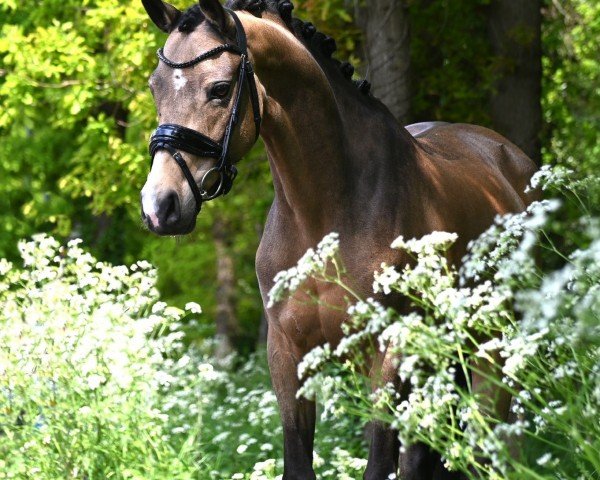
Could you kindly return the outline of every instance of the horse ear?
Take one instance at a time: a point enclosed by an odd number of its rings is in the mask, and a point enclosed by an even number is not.
[[[151,19],[159,29],[166,33],[170,33],[181,16],[182,12],[173,6],[161,0],[142,0],[143,6]]]
[[[199,0],[199,6],[207,21],[211,24],[221,33],[226,36],[234,36],[236,27],[233,19],[230,14],[226,11],[218,0]]]

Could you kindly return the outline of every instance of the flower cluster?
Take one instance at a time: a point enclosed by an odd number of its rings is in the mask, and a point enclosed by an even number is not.
[[[217,342],[208,340],[186,345],[182,327],[194,323],[202,310],[197,303],[189,302],[183,311],[160,301],[155,286],[156,272],[148,262],[140,261],[128,267],[100,263],[75,240],[64,246],[50,236],[38,235],[31,241],[19,243],[24,268],[0,258],[0,385],[0,478],[188,478],[264,480],[282,478],[282,430],[275,396],[271,390],[264,352],[246,359],[231,357],[216,359]],[[320,478],[355,478],[365,449],[360,424],[351,419],[322,424],[316,466]],[[316,254],[323,261],[331,257],[335,239],[321,246]],[[337,448],[341,437],[347,437],[346,450]]]
[[[333,260],[339,248],[339,235],[336,233],[329,233],[318,245],[316,250],[310,249],[305,253],[295,266],[287,270],[279,272],[274,279],[274,284],[268,295],[269,297],[268,307],[272,307],[276,302],[281,300],[296,291],[309,278],[317,274],[324,273],[329,262]]]
[[[200,305],[190,301],[183,311],[158,300],[155,270],[144,260],[127,267],[100,263],[75,240],[64,246],[51,237],[40,235],[19,244],[24,268],[0,258],[0,369],[0,478],[187,478],[265,480],[282,478],[282,431],[275,397],[270,387],[265,355],[258,354],[248,359],[235,358],[215,359],[216,341],[206,340],[185,346],[182,327],[194,323],[201,312]],[[320,478],[354,478],[360,461],[355,456],[364,450],[359,424],[350,419],[324,424],[316,462]],[[318,250],[323,260],[330,257],[328,243]],[[348,437],[347,450],[336,449],[342,436]]]
[[[19,243],[24,268],[18,268],[4,260],[0,261],[0,302],[3,306],[0,319],[0,427],[6,436],[0,444],[1,472],[10,472],[1,478],[21,477],[48,478],[109,475],[100,459],[120,449],[117,440],[129,444],[128,455],[147,457],[146,468],[153,469],[149,446],[133,436],[142,433],[149,438],[162,438],[167,432],[167,416],[161,407],[157,391],[173,379],[164,358],[179,351],[182,346],[178,323],[185,312],[157,302],[156,272],[147,262],[141,261],[129,267],[115,266],[100,262],[81,248],[79,240],[72,240],[64,247],[47,235],[36,235],[32,240]],[[172,464],[174,471],[186,468],[179,461]],[[166,447],[159,447],[158,456],[166,453]],[[44,459],[34,465],[28,458]]]
[[[550,215],[558,210],[561,204],[560,200],[543,200],[531,204],[525,211],[521,213],[497,217],[494,224],[479,237],[469,244],[469,252],[463,262],[460,273],[461,283],[465,284],[474,281],[478,281],[491,274],[493,279],[498,283],[505,283],[509,280],[522,284],[534,283],[536,269],[534,249],[538,243],[538,238],[540,230],[548,221]]]
[[[453,233],[435,232],[420,239],[398,238],[391,247],[402,249],[414,260],[409,264],[397,266],[383,265],[374,277],[373,291],[380,295],[401,294],[414,306],[413,312],[401,315],[371,299],[358,301],[349,307],[342,340],[337,346],[326,345],[308,354],[300,364],[299,375],[304,382],[301,394],[324,401],[324,414],[346,418],[349,411],[390,423],[397,430],[404,445],[422,441],[440,452],[447,468],[459,470],[470,477],[501,478],[590,478],[599,467],[600,449],[600,272],[600,221],[584,211],[578,234],[567,246],[576,245],[569,253],[559,251],[548,229],[560,221],[562,201],[544,200],[532,203],[524,212],[497,218],[493,226],[471,244],[460,271],[447,263],[446,252],[457,238]],[[378,350],[396,362],[399,379],[408,393],[403,397],[388,384],[371,393],[364,375]],[[487,387],[512,398],[512,422],[497,414],[479,387],[471,383],[471,374],[477,373]],[[568,172],[543,169],[534,179],[534,187],[568,188],[575,198],[579,198]],[[526,436],[527,442],[518,444],[525,454],[516,458],[510,446]],[[536,258],[541,249],[545,254],[545,263],[551,269],[541,270]],[[326,279],[343,287],[343,278],[330,274]],[[337,264],[332,267],[339,271],[344,267]],[[328,267],[319,265],[320,272]]]
[[[532,192],[536,189],[546,190],[548,188],[554,188],[566,186],[569,186],[573,181],[574,172],[567,168],[560,166],[543,165],[532,177],[529,185],[526,189],[526,193]]]

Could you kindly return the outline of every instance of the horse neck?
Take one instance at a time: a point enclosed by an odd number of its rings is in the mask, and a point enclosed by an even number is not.
[[[334,208],[344,197],[346,175],[344,167],[345,157],[344,133],[341,128],[342,124],[333,94],[325,76],[312,57],[292,35],[276,23],[245,15],[243,19],[247,31],[249,48],[257,75],[266,92],[261,135],[265,143],[274,183],[277,208],[290,218],[294,218],[302,229],[320,230],[325,225]]]
[[[318,48],[310,48],[311,53],[324,72],[333,91],[343,124],[343,130],[349,140],[347,150],[349,157],[354,160],[353,165],[364,174],[372,175],[383,174],[385,178],[390,179],[389,173],[395,171],[399,162],[405,166],[415,161],[415,140],[409,133],[396,119],[391,112],[381,101],[374,97],[360,92],[356,85],[343,75],[338,65],[331,58],[326,56]],[[385,188],[385,184],[380,187]]]
[[[316,236],[327,233],[346,220],[342,215],[355,215],[358,209],[364,209],[364,205],[375,188],[380,194],[386,189],[398,189],[388,165],[412,145],[402,134],[402,129],[382,105],[383,110],[375,108],[360,97],[357,91],[345,91],[329,80],[327,73],[304,46],[289,32],[278,24],[244,15],[250,49],[257,74],[267,93],[262,134],[267,150],[274,182],[277,208],[283,210],[283,214],[294,218],[303,232]]]

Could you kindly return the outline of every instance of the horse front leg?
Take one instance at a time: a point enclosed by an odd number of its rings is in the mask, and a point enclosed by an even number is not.
[[[388,425],[378,421],[373,421],[370,425],[371,440],[368,459],[367,467],[364,474],[364,480],[373,480],[388,479],[392,474],[397,475],[400,445],[397,432]],[[391,382],[397,390],[401,387],[400,379],[397,373],[397,363],[393,357],[387,352],[382,354],[378,354],[372,366],[370,374],[373,389]]]
[[[375,421],[370,424],[371,434],[371,439],[367,467],[364,474],[364,480],[381,480],[390,478],[390,474],[396,474],[398,469],[398,461],[400,445],[397,432],[388,426],[380,422]]]
[[[381,480],[392,478],[399,473],[400,480],[458,480],[463,477],[454,472],[448,472],[443,466],[440,455],[423,443],[404,446],[403,453],[400,453],[400,443],[398,437],[398,432],[386,424],[379,422],[371,422],[371,441],[367,468],[364,475],[364,480]],[[374,363],[371,373],[372,383],[374,387],[389,383],[393,384],[397,391],[401,391],[403,395],[408,395],[408,389],[403,386],[399,376],[397,366],[399,358],[397,354],[392,355],[388,352],[378,357]]]
[[[508,422],[510,411],[510,406],[512,398],[509,392],[501,386],[503,360],[500,356],[499,352],[490,352],[490,358],[484,358],[476,357],[471,360],[471,382],[472,393],[478,397],[481,411],[488,419],[492,427],[498,422]],[[507,437],[505,440],[515,458],[517,457],[518,445],[519,438],[513,437]],[[482,464],[489,464],[489,460],[482,458],[477,458],[478,462]],[[476,478],[479,474],[472,468],[472,472]]]
[[[498,352],[490,352],[490,358],[486,358],[476,357],[471,360],[472,371],[471,376],[473,394],[480,398],[480,405],[484,413],[493,420],[502,421],[506,421],[509,415],[511,396],[507,390],[501,386],[503,360],[500,356]]]
[[[279,406],[283,429],[284,441],[284,469],[283,480],[315,480],[316,478],[313,468],[313,450],[316,412],[315,403],[304,398],[297,398],[297,393],[300,387],[297,371],[299,359],[295,358],[293,351],[284,334],[276,331],[276,327],[270,325],[268,337],[268,359],[272,382]]]

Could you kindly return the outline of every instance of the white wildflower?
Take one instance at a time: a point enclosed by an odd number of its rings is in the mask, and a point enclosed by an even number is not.
[[[201,314],[202,312],[201,306],[198,303],[194,302],[187,302],[185,306],[185,310],[188,311],[193,314]]]
[[[552,455],[549,453],[547,453],[543,455],[536,460],[536,463],[541,466],[544,466],[550,463],[552,459]]]
[[[322,346],[318,346],[311,350],[303,357],[298,366],[298,379],[304,379],[308,373],[317,371],[321,365],[329,359],[331,355],[331,346],[327,343]]]
[[[96,374],[91,374],[87,379],[87,384],[90,389],[93,390],[97,389],[106,379],[104,376]]]
[[[539,187],[543,190],[545,190],[550,186],[560,186],[566,184],[572,179],[574,172],[571,170],[561,166],[544,165],[533,175],[528,186],[524,192],[528,193]]]
[[[283,299],[286,295],[290,295],[303,285],[306,280],[310,277],[320,273],[324,274],[330,261],[336,256],[339,249],[339,235],[336,233],[330,233],[319,243],[316,250],[310,249],[301,257],[296,266],[278,273],[274,279],[274,284],[269,293],[269,301],[267,307],[270,308],[277,302]]]
[[[454,233],[435,231],[418,239],[412,239],[407,241],[401,236],[396,239],[391,245],[392,248],[397,249],[402,249],[417,254],[430,254],[434,252],[441,252],[446,250],[458,239],[458,235]]]
[[[218,380],[220,376],[219,372],[215,370],[212,364],[206,363],[201,363],[198,367],[200,378],[206,382],[210,382]]]
[[[389,266],[384,263],[381,266],[382,269],[381,272],[375,272],[374,277],[373,289],[374,293],[378,293],[382,292],[387,295],[391,293],[392,288],[395,284],[401,277],[400,273],[392,266]]]
[[[190,356],[186,354],[185,354],[178,360],[177,365],[179,368],[183,368],[190,364],[191,360]]]
[[[160,301],[158,302],[156,302],[152,307],[152,313],[155,314],[160,314],[164,312],[168,305],[164,302]]]

